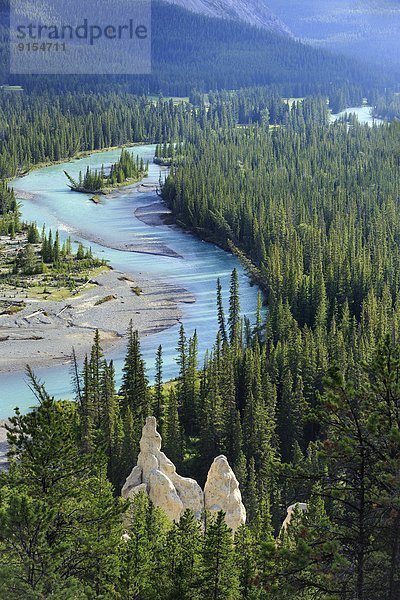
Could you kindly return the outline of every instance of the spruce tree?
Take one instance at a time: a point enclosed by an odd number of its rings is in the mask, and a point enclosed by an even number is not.
[[[229,306],[229,316],[228,320],[230,343],[234,345],[239,342],[240,334],[240,309],[239,288],[239,284],[238,273],[235,267],[231,275],[230,295]]]
[[[172,387],[169,392],[166,407],[163,434],[163,444],[165,452],[170,459],[177,467],[179,469],[183,462],[183,454],[184,454],[182,430],[180,420],[178,406],[177,393]]]
[[[218,318],[219,330],[223,343],[227,343],[228,339],[226,328],[225,317],[223,305],[222,292],[222,288],[221,283],[219,277],[217,280],[217,310]]]
[[[235,600],[240,598],[240,594],[239,571],[236,559],[232,533],[226,524],[225,517],[223,512],[219,512],[214,518],[208,516],[203,549],[202,564],[201,593],[203,598],[207,600]]]
[[[3,577],[0,588],[6,597],[50,597],[57,593],[66,593],[72,584],[83,592],[85,587],[97,596],[112,594],[118,570],[116,550],[121,532],[121,515],[124,509],[121,500],[113,497],[111,487],[105,476],[105,468],[100,456],[82,454],[79,445],[76,424],[76,408],[73,403],[57,402],[47,393],[44,387],[29,369],[28,376],[39,405],[25,417],[17,410],[8,427],[11,463],[9,472],[3,477],[0,491],[2,508],[0,512]]]
[[[128,332],[128,347],[124,363],[122,383],[120,391],[120,395],[122,398],[122,411],[125,417],[129,408],[131,416],[133,429],[132,433],[133,437],[129,442],[137,453],[143,425],[151,410],[148,391],[147,387],[148,383],[146,378],[144,362],[141,353],[139,337],[138,332],[133,330],[133,325],[131,321]]]
[[[158,428],[161,434],[163,429],[164,412],[165,408],[164,404],[163,377],[163,363],[162,348],[161,344],[158,348],[156,355],[156,367],[155,380],[153,400],[153,413],[156,418],[158,424]]]

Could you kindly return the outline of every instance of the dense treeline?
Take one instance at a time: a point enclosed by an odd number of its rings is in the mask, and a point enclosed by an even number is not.
[[[193,144],[185,144],[184,161],[178,161],[163,190],[164,197],[179,218],[204,237],[213,234],[215,240],[234,249],[266,291],[269,308],[260,371],[264,378],[269,374],[273,390],[267,395],[276,401],[276,429],[279,436],[279,452],[283,461],[302,462],[301,451],[312,461],[312,443],[327,432],[324,417],[317,423],[308,421],[309,410],[319,409],[325,374],[335,366],[340,376],[353,382],[351,386],[335,384],[340,400],[333,400],[326,421],[339,433],[330,454],[332,475],[339,478],[330,493],[332,498],[348,501],[353,517],[354,555],[350,562],[357,565],[359,581],[356,592],[347,591],[345,583],[339,597],[374,598],[373,585],[365,569],[370,553],[368,544],[377,539],[372,515],[362,524],[372,500],[366,499],[360,473],[356,482],[347,482],[355,498],[345,500],[340,493],[340,471],[335,470],[337,452],[348,460],[359,443],[358,466],[366,467],[365,442],[368,397],[363,399],[354,390],[364,382],[360,366],[369,361],[385,335],[399,339],[399,225],[398,210],[400,165],[398,152],[400,133],[399,123],[371,128],[354,123],[350,126],[339,123],[329,127],[304,119],[305,105],[299,105],[293,109],[289,125],[272,130],[261,127],[203,132],[198,132]],[[350,422],[360,429],[347,449],[340,447],[340,433],[346,438]],[[396,532],[392,556],[400,556]],[[265,473],[265,467],[255,460],[256,474]],[[380,442],[390,445],[391,434],[387,432]],[[395,597],[394,585],[392,576],[389,597]],[[328,495],[325,481],[320,493],[323,498]],[[252,440],[258,437],[245,433],[244,440]],[[393,497],[400,498],[398,486]],[[398,508],[391,516],[398,519]],[[400,457],[396,446],[393,456]],[[242,390],[237,400],[244,399]]]
[[[365,323],[371,303],[392,302],[395,309],[399,289],[398,272],[399,261],[398,234],[399,161],[398,152],[400,128],[398,123],[372,128],[356,124],[350,127],[340,123],[329,127],[308,121],[306,102],[294,108],[289,126],[272,130],[260,127],[202,132],[198,131],[194,142],[185,145],[184,160],[173,171],[163,189],[164,198],[181,220],[199,231],[212,231],[219,242],[237,245],[259,270],[259,278],[267,293],[272,311],[287,307],[298,324],[313,331],[319,326],[326,330],[347,312],[361,324]]]
[[[82,152],[118,146],[134,142],[157,142],[185,140],[192,133],[195,126],[230,127],[236,124],[263,123],[278,124],[287,122],[289,114],[289,105],[283,101],[276,88],[267,89],[257,88],[242,90],[238,92],[210,92],[205,105],[203,95],[193,90],[193,101],[198,103],[198,107],[186,102],[175,102],[164,98],[155,99],[123,94],[107,93],[100,94],[68,93],[64,95],[52,94],[33,94],[0,92],[0,177],[12,177],[27,170],[34,165],[68,159]],[[354,105],[361,101],[362,94],[359,88],[355,87],[344,92],[350,103]]]
[[[0,93],[0,120],[2,135],[0,146],[0,173],[3,177],[12,176],[36,164],[70,158],[81,152],[117,146],[134,141],[159,141],[164,137],[179,138],[188,128],[192,118],[190,108],[183,103],[175,106],[169,101],[154,102],[150,99],[141,98],[129,95],[119,96],[115,94],[103,95],[83,94],[49,95],[33,95]]]
[[[248,119],[259,118],[262,110],[272,107],[271,112],[275,123],[284,109],[282,101],[278,95],[272,91],[263,93],[257,100],[253,100],[254,93],[245,91],[233,95],[229,103],[224,102],[224,94],[214,94],[210,95],[211,107],[210,112],[203,106],[194,112],[193,106],[186,102],[175,103],[171,100],[145,98],[124,94],[82,94],[48,95],[0,92],[0,126],[2,133],[0,144],[0,176],[10,177],[37,164],[67,159],[81,152],[117,146],[132,142],[161,142],[166,139],[173,140],[185,139],[196,123],[201,124],[212,118],[218,125],[216,114],[224,125],[233,125],[239,117]]]
[[[395,119],[400,120],[400,93],[392,94],[388,93],[384,96],[379,96],[376,100],[376,104],[374,110],[375,116],[381,118],[389,120],[387,121],[392,121]]]
[[[155,385],[149,387],[137,333],[130,328],[122,382],[117,390],[113,365],[104,358],[98,333],[82,371],[74,361],[75,403],[55,403],[32,376],[40,406],[27,416],[17,414],[10,427],[12,467],[0,480],[0,595],[11,598],[92,598],[188,599],[397,600],[400,593],[400,424],[400,348],[393,343],[399,339],[400,123],[372,128],[342,122],[329,126],[326,98],[287,103],[270,91],[252,89],[239,92],[215,92],[204,105],[200,92],[192,90],[192,103],[159,102],[127,96],[52,96],[51,105],[21,95],[15,106],[4,96],[12,118],[13,137],[4,127],[3,168],[8,173],[56,156],[128,141],[131,134],[164,144],[173,168],[162,193],[180,221],[236,252],[265,292],[269,310],[263,323],[261,296],[255,325],[241,319],[237,272],[232,273],[228,314],[224,314],[220,283],[216,291],[219,331],[212,351],[198,358],[197,333],[181,329],[177,347],[178,379],[164,386],[162,348],[157,349]],[[171,526],[144,496],[137,498],[133,514],[117,496],[136,459],[141,429],[147,414],[156,414],[164,440],[164,449],[182,472],[203,482],[212,459],[221,452],[227,456],[240,481],[249,521],[233,540],[220,514],[202,533],[190,513]],[[305,515],[297,514],[286,533],[279,530],[288,505],[298,501],[309,503]],[[41,254],[50,262],[61,249],[51,235],[43,236]],[[18,213],[13,193],[2,184],[2,213]],[[50,132],[54,122],[60,126],[57,139]],[[32,226],[29,235],[38,243],[38,232]],[[24,119],[25,109],[34,111]]]
[[[2,281],[15,284],[20,275],[25,276],[31,276],[49,273],[55,276],[60,274],[60,280],[67,278],[76,272],[82,272],[106,266],[106,262],[92,255],[91,247],[86,249],[80,242],[75,253],[72,247],[72,242],[69,237],[61,246],[58,229],[53,237],[52,229],[47,235],[44,227],[40,236],[35,223],[27,225],[23,224],[22,230],[26,235],[26,239],[11,266],[10,272],[5,271],[1,275]]]
[[[297,97],[308,94],[318,86],[349,82],[367,85],[377,81],[366,68],[365,73],[358,63],[307,46],[281,35],[251,27],[241,22],[207,18],[176,7],[169,7],[156,1],[153,8],[153,45],[152,54],[154,70],[150,89],[158,89],[174,95],[189,94],[191,88],[196,87],[204,92],[213,89],[233,89],[246,86],[278,84],[290,84]]]

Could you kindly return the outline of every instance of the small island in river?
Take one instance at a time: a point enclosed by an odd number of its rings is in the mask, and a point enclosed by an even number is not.
[[[148,172],[148,165],[144,164],[143,158],[135,157],[126,149],[122,149],[120,159],[110,167],[109,173],[105,172],[104,166],[99,170],[93,170],[88,167],[85,174],[79,172],[79,180],[77,181],[65,171],[64,172],[70,183],[69,187],[72,191],[97,195],[102,194],[106,194],[119,187],[133,184],[147,176]]]

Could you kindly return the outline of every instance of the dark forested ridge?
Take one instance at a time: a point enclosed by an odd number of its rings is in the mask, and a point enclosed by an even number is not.
[[[205,92],[216,89],[235,89],[246,86],[278,84],[285,88],[284,96],[301,96],[318,91],[327,93],[331,85],[351,83],[361,85],[368,89],[393,82],[385,76],[384,72],[377,73],[365,65],[344,57],[310,47],[285,36],[262,30],[240,22],[212,18],[193,13],[176,6],[154,1],[152,7],[152,74],[148,76],[118,77],[105,77],[33,76],[8,76],[7,63],[3,61],[3,83],[21,84],[27,89],[59,89],[69,90],[103,88],[123,83],[127,86],[127,91],[139,94],[160,93],[171,95],[187,96],[194,87]]]

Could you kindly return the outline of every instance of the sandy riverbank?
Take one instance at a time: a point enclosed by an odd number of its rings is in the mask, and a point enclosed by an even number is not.
[[[152,226],[157,226],[167,225],[171,224],[175,222],[174,216],[172,212],[166,205],[164,202],[160,201],[161,202],[156,202],[143,206],[138,207],[135,211],[135,217],[146,224]]]
[[[123,339],[132,318],[134,329],[138,330],[142,337],[158,332],[173,326],[180,320],[181,314],[180,303],[191,303],[195,301],[194,297],[184,289],[157,281],[150,281],[141,276],[126,275],[117,271],[109,271],[96,277],[95,286],[78,297],[71,298],[60,302],[39,300],[25,300],[26,306],[23,311],[13,315],[0,315],[0,372],[23,371],[27,363],[34,368],[70,362],[72,346],[80,359],[90,350],[95,330],[100,329],[102,345],[105,350],[126,343]]]

